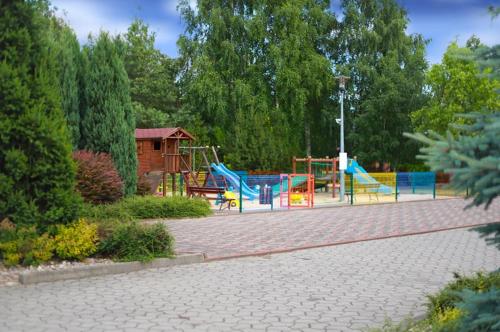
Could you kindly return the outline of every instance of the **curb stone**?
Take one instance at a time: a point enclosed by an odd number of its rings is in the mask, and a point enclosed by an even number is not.
[[[47,271],[28,271],[22,272],[19,276],[19,282],[25,285],[43,282],[50,282],[73,279],[77,279],[93,277],[105,275],[127,273],[148,269],[169,267],[173,266],[200,263],[205,261],[205,256],[202,252],[195,254],[189,254],[177,256],[174,258],[159,258],[147,263],[142,263],[137,261],[91,266],[80,266],[65,270]]]

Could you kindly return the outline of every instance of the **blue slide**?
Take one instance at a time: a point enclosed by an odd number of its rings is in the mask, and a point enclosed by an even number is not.
[[[240,190],[240,183],[239,176],[235,173],[230,170],[222,163],[218,164],[212,163],[211,166],[216,172],[224,177],[237,192]],[[259,191],[251,189],[245,182],[242,182],[242,194],[251,200],[259,198]]]
[[[350,159],[348,165],[346,172],[353,174],[355,180],[362,184],[378,184],[379,182],[369,175],[364,168],[359,165],[356,160]],[[378,189],[378,192],[385,194],[392,194],[394,190],[390,187],[382,184]]]

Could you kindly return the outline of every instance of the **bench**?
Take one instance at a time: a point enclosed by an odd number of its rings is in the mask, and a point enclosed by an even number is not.
[[[354,196],[356,196],[356,193],[367,194],[368,194],[369,200],[370,202],[372,199],[372,195],[375,195],[376,200],[379,201],[378,193],[379,193],[380,188],[381,184],[379,183],[370,183],[368,184],[357,184]],[[348,201],[349,199],[350,194],[351,194],[349,188],[345,193],[348,197]]]
[[[225,190],[225,188],[221,187],[187,187],[187,195],[190,197],[202,197],[209,200],[215,200],[220,199],[220,196],[224,194]],[[209,194],[216,195],[216,197],[209,197],[205,195]]]

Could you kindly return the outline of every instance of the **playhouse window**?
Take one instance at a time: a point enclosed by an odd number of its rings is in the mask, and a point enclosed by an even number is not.
[[[157,151],[161,150],[161,141],[154,141],[153,148],[156,152]]]

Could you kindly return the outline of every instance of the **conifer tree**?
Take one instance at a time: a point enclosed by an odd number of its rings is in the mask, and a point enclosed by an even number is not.
[[[66,118],[74,150],[78,149],[80,138],[80,111],[79,88],[79,68],[81,60],[80,46],[74,31],[61,19],[51,15],[50,20],[50,27],[48,32],[50,37],[48,41],[50,47],[54,50],[56,61],[54,70],[58,77],[58,82],[61,98],[61,106]]]
[[[134,133],[135,127],[135,118],[130,97],[128,78],[121,57],[121,50],[106,32],[101,32],[97,39],[90,37],[88,45],[84,46],[82,65],[82,103],[81,126],[81,147],[89,151],[110,153],[117,169],[124,183],[124,195],[134,194],[136,190],[137,162]]]
[[[36,224],[41,230],[50,224],[72,222],[77,215],[80,201],[74,190],[75,180],[75,166],[71,158],[71,145],[63,113],[60,107],[60,98],[57,86],[57,76],[48,68],[53,68],[56,60],[52,51],[48,45],[47,29],[48,25],[44,11],[48,9],[43,3],[19,1],[0,2],[0,83],[0,220],[8,218],[17,224]]]

